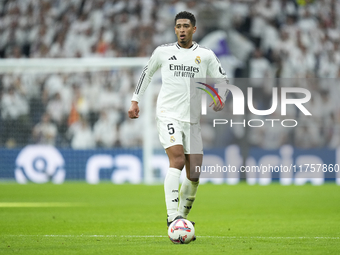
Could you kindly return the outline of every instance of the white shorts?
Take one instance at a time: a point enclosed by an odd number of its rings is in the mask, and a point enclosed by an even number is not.
[[[196,124],[180,121],[172,118],[164,117],[157,117],[157,127],[161,144],[166,149],[172,146],[177,145],[182,145],[184,149],[184,154],[203,154],[203,146],[201,132],[201,128],[199,123],[194,123]]]

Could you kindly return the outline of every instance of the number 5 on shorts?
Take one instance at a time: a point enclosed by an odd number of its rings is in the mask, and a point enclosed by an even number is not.
[[[171,135],[175,133],[174,127],[170,127],[174,124],[172,123],[171,123],[167,125],[169,132],[170,136]]]

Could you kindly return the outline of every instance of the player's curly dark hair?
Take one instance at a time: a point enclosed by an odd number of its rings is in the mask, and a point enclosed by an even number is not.
[[[183,12],[180,12],[176,15],[175,20],[175,24],[176,26],[176,21],[179,19],[189,19],[192,25],[195,26],[196,22],[196,18],[195,17],[192,13],[185,11],[181,11]]]

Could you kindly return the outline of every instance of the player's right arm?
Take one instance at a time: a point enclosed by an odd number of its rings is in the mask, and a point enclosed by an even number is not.
[[[134,101],[131,101],[131,105],[129,110],[128,113],[129,118],[134,119],[139,117],[139,109],[138,102]]]
[[[154,51],[148,62],[148,63],[144,68],[137,84],[136,88],[134,92],[131,100],[131,104],[130,108],[128,112],[129,117],[133,119],[139,117],[139,108],[138,103],[140,102],[141,98],[145,91],[151,81],[152,77],[157,70],[161,67],[161,62],[159,56],[160,55],[159,51],[160,51],[159,47],[154,50]]]

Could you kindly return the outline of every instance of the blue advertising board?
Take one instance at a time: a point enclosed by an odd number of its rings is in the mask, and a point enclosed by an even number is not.
[[[23,184],[29,182],[42,183],[51,182],[60,184],[67,180],[82,180],[92,184],[96,184],[104,180],[108,180],[115,184],[128,183],[136,184],[143,183],[143,149],[122,149],[118,148],[110,149],[83,150],[61,149],[44,145],[30,145],[20,149],[0,149],[0,180],[14,180]],[[249,184],[257,184],[267,185],[276,180],[284,185],[294,184],[301,185],[309,182],[315,185],[319,185],[327,181],[335,182],[340,185],[340,149],[313,149],[307,150],[297,149],[290,146],[284,146],[277,150],[265,150],[257,148],[250,149],[244,161],[239,147],[234,145],[221,149],[205,150],[203,165],[197,169],[201,174],[201,183],[211,182],[217,184],[223,183],[237,184],[243,176]],[[162,182],[168,168],[168,159],[163,150],[156,152],[151,161],[153,175],[155,182]]]

